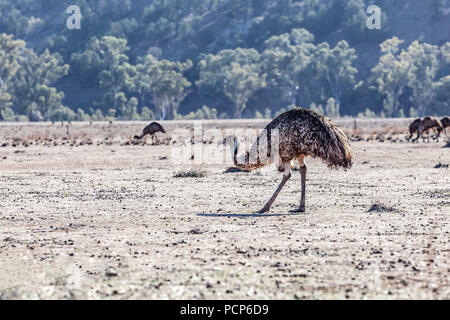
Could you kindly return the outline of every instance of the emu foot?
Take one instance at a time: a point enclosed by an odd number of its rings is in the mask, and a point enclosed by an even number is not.
[[[289,213],[302,213],[306,212],[304,205],[303,207],[299,207],[298,209],[290,210]]]
[[[260,210],[255,213],[259,214],[263,214],[268,212],[269,210],[270,212],[270,207],[265,207]]]

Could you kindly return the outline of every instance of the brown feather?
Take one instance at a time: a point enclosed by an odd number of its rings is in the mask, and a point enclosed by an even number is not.
[[[280,170],[282,169],[282,164],[303,156],[319,157],[332,168],[340,167],[347,168],[351,167],[353,163],[353,153],[345,134],[328,118],[310,110],[304,109],[294,109],[279,116],[270,123],[259,137],[247,155],[239,161],[237,157],[238,148],[235,148],[234,153],[235,165],[241,169],[254,170],[276,161],[276,156],[279,155],[279,160],[277,164]],[[279,150],[272,150],[273,146]]]
[[[165,129],[159,123],[155,122],[152,123],[146,127],[144,129],[141,135],[142,136],[135,136],[135,139],[142,139],[147,135],[153,135],[159,132],[164,133],[166,133]]]

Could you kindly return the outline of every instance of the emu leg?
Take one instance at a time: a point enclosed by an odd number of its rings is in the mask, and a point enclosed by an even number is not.
[[[284,171],[283,178],[280,184],[275,192],[269,200],[261,210],[256,213],[262,214],[268,212],[271,208],[272,205],[286,183],[291,177],[290,167],[290,163],[284,165]]]
[[[413,136],[413,132],[411,132],[409,137],[405,138],[408,140],[406,141],[410,141]]]
[[[421,132],[420,127],[417,131],[417,137],[412,141],[413,143],[418,142],[419,139],[421,135]]]
[[[439,140],[441,132],[439,129],[436,129],[435,132],[435,138],[437,141],[438,143],[439,141]]]
[[[298,160],[300,168],[299,170],[301,175],[301,195],[300,206],[298,209],[292,210],[291,209],[290,213],[302,213],[306,211],[306,205],[305,207],[306,197],[306,179],[307,167],[303,159],[304,158],[299,158]]]

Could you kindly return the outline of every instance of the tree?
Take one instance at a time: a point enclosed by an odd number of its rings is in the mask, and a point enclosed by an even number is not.
[[[235,50],[225,50],[221,51],[216,55],[207,55],[199,62],[200,78],[196,85],[204,89],[210,89],[214,87],[227,97],[233,103],[233,115],[237,118],[241,118],[247,102],[254,93],[266,86],[266,75],[262,72],[259,53],[253,49],[243,49],[239,48]]]
[[[69,66],[62,63],[62,59],[58,54],[53,55],[46,49],[40,56],[30,49],[23,49],[17,59],[19,64],[19,68],[11,82],[11,91],[12,99],[16,113],[27,114],[30,120],[35,121],[50,120],[52,113],[62,106],[62,101],[64,97],[64,93],[58,91],[54,88],[50,86],[68,73]]]
[[[379,92],[385,95],[383,106],[387,117],[388,116],[398,116],[400,109],[400,98],[408,84],[408,75],[410,64],[406,61],[401,59],[399,47],[404,41],[394,37],[385,41],[380,45],[382,54],[377,65],[372,70],[372,79],[377,83]]]
[[[404,42],[395,37],[382,43],[381,47],[383,55],[380,59],[376,67],[372,70],[373,74],[373,79],[377,82],[379,91],[385,93],[384,106],[387,116],[399,116],[404,111],[399,108],[401,103],[400,99],[407,89],[411,92],[410,97],[413,103],[416,107],[420,116],[424,116],[429,110],[435,92],[434,83],[439,67],[438,54],[439,56],[439,47],[427,44],[422,44],[416,41],[410,44],[407,49],[400,50],[399,45]]]
[[[133,78],[136,73],[136,68],[128,63],[128,57],[125,53],[129,50],[126,40],[109,36],[105,36],[101,40],[92,42],[90,49],[96,52],[100,58],[101,64],[103,66],[102,70],[98,75],[99,86],[106,92],[97,104],[105,110],[111,105],[113,109],[118,110],[119,104],[125,102],[123,90],[133,90]]]
[[[355,83],[355,76],[357,69],[353,67],[353,63],[356,58],[355,51],[344,41],[339,42],[333,49],[327,43],[313,44],[314,36],[305,29],[295,29],[290,33],[270,38],[265,44],[266,50],[262,53],[264,70],[268,75],[269,86],[273,88],[282,88],[283,96],[288,97],[287,103],[297,105],[310,105],[314,103],[328,103],[328,98],[333,98],[338,114],[345,88],[352,88]]]
[[[311,62],[311,52],[315,47],[312,43],[315,37],[305,29],[294,29],[291,33],[273,37],[265,42],[265,49],[262,54],[262,67],[268,78],[268,86],[272,88],[280,88],[285,98],[289,104],[297,104],[297,98],[300,88],[301,74]]]
[[[440,51],[440,63],[441,67],[439,71],[439,77],[443,77],[449,74],[450,74],[450,42],[446,42],[445,44],[441,46]]]
[[[89,79],[96,79],[99,87],[103,90],[103,94],[93,103],[105,112],[111,107],[121,113],[127,101],[126,94],[134,90],[136,72],[136,68],[128,62],[129,58],[126,53],[130,49],[127,45],[127,40],[110,36],[106,36],[100,39],[95,38],[91,39],[85,51],[81,53],[73,54],[71,60],[79,74],[83,74],[86,78],[86,82],[89,83]]]
[[[4,111],[8,110],[9,118],[12,111],[9,109],[12,105],[11,101],[12,97],[8,91],[8,86],[11,80],[14,76],[19,68],[19,64],[17,60],[17,56],[19,55],[21,49],[25,48],[25,42],[21,40],[14,40],[14,37],[12,35],[0,34],[0,119],[5,119]]]
[[[342,99],[344,88],[353,88],[355,81],[355,77],[357,70],[353,65],[353,63],[356,58],[355,50],[349,46],[347,42],[344,40],[337,43],[337,44],[334,48],[330,49],[328,43],[323,43],[318,46],[317,47],[314,59],[319,78],[325,85],[326,96],[334,99],[338,115]]]
[[[434,99],[435,93],[435,89],[434,80],[439,68],[438,53],[439,55],[439,47],[425,43],[421,45],[418,41],[414,41],[402,55],[408,60],[410,64],[408,80],[408,85],[412,90],[412,98],[417,107],[420,116],[425,116],[429,110],[431,104]]]
[[[173,119],[181,103],[188,94],[188,88],[192,85],[183,74],[188,70],[192,68],[192,62],[189,60],[183,63],[156,59],[151,54],[139,59],[140,63],[137,65],[138,75],[136,79],[136,90],[141,94],[142,104],[145,104],[145,97],[150,94],[155,108],[155,117],[162,120]]]
[[[450,76],[445,76],[438,81],[435,85],[435,97],[433,105],[433,111],[437,114],[442,115],[446,115],[450,114]]]
[[[140,118],[139,114],[138,113],[138,99],[134,97],[132,97],[128,102],[126,105],[126,107],[122,112],[122,117],[127,120],[139,120]]]

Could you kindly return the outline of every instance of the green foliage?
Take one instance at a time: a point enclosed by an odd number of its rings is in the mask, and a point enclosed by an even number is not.
[[[199,109],[195,112],[191,112],[187,115],[186,116],[182,116],[177,114],[175,114],[175,120],[213,120],[218,118],[218,113],[216,109],[212,109],[206,106],[204,106],[200,109]]]
[[[9,107],[5,107],[0,110],[0,114],[1,118],[3,121],[12,122],[16,120],[16,116],[13,110]]]
[[[376,118],[377,116],[377,114],[375,112],[368,108],[366,108],[364,112],[362,112],[358,113],[358,118]]]
[[[48,119],[48,120],[55,121],[73,121],[77,119],[77,116],[75,112],[69,108],[64,106],[61,106],[53,111],[50,115]]]
[[[439,47],[415,41],[405,49],[399,48],[403,41],[395,37],[382,43],[381,48],[383,55],[380,59],[376,67],[372,70],[373,74],[373,80],[377,83],[379,91],[385,95],[384,102],[384,110],[388,116],[401,116],[401,98],[408,90],[410,93],[410,100],[418,111],[419,115],[423,116],[428,113],[435,94],[435,86],[434,82],[439,68]]]
[[[268,108],[266,108],[264,112],[264,114],[258,111],[255,112],[255,114],[254,118],[257,119],[271,119],[272,117],[272,113],[270,109]]]
[[[75,120],[78,121],[90,121],[90,116],[86,114],[84,110],[79,108],[76,113]]]
[[[184,63],[174,62],[166,60],[159,60],[151,55],[148,55],[139,59],[140,63],[137,66],[138,75],[136,78],[136,90],[141,96],[143,105],[146,101],[145,96],[151,95],[155,108],[156,118],[161,120],[172,119],[178,110],[181,103],[188,93],[188,88],[192,85],[184,76],[185,72],[192,68],[192,63],[189,59]]]
[[[154,120],[155,118],[153,112],[147,107],[143,107],[141,113],[141,117],[140,115],[141,120]]]
[[[310,107],[311,110],[317,113],[321,114],[325,114],[324,108],[320,105],[321,104],[317,105],[314,103],[312,103]]]
[[[441,78],[435,85],[436,94],[435,95],[435,100],[432,106],[434,112],[438,114],[450,114],[450,76],[448,76]]]
[[[14,40],[12,35],[0,34],[0,115],[2,120],[10,120],[12,115],[14,115],[14,111],[10,108],[12,105],[12,97],[8,89],[11,84],[10,82],[15,75],[20,66],[17,58],[21,49],[25,48],[25,41]]]
[[[220,52],[216,55],[207,55],[199,62],[200,78],[196,85],[203,89],[218,91],[230,100],[233,106],[233,116],[240,119],[248,101],[253,94],[266,86],[266,75],[262,71],[260,61],[260,55],[255,49],[243,49],[239,48],[235,50],[225,50]]]
[[[262,55],[262,66],[264,71],[268,76],[269,88],[280,88],[283,95],[283,100],[292,104],[296,104],[297,97],[300,92],[300,87],[304,73],[308,72],[307,69],[312,63],[312,53],[315,47],[312,43],[315,37],[305,29],[294,29],[291,33],[278,36],[272,37],[265,42],[265,49]]]
[[[59,109],[63,107],[62,102],[64,96],[64,92],[58,92],[56,88],[50,86],[68,73],[69,66],[62,64],[60,55],[53,55],[46,49],[41,55],[37,55],[33,50],[23,48],[16,57],[19,66],[14,76],[10,81],[10,85],[8,86],[8,90],[12,97],[13,109],[16,113],[27,115],[31,121],[35,121],[50,120],[53,114]]]
[[[349,46],[345,40],[341,40],[332,50],[327,43],[323,43],[318,46],[313,60],[316,64],[317,76],[325,96],[333,97],[336,105],[337,113],[339,113],[341,103],[344,90],[346,88],[352,90],[355,83],[355,77],[357,70],[353,65],[353,61],[356,59],[355,50]]]
[[[329,43],[313,44],[314,36],[305,29],[295,29],[290,33],[270,38],[265,44],[266,49],[263,53],[263,69],[269,76],[269,87],[282,89],[284,102],[293,104],[304,105],[317,102],[326,103],[329,96],[333,98],[339,111],[345,88],[349,90],[354,86],[357,69],[353,67],[353,62],[356,58],[355,50],[351,48],[346,41],[340,41],[335,48],[330,48]]]
[[[327,101],[327,103],[325,109],[325,115],[331,118],[338,118],[340,117],[340,113],[339,106],[334,98],[329,98]]]
[[[384,0],[151,0],[75,0],[70,3],[80,6],[82,14],[81,30],[68,30],[65,25],[67,3],[56,0],[0,0],[0,43],[0,120],[12,120],[25,117],[32,121],[58,119],[90,120],[95,119],[179,119],[181,112],[189,118],[208,118],[217,116],[270,118],[291,105],[306,106],[332,117],[349,114],[372,116],[365,108],[369,105],[375,114],[397,117],[411,113],[410,109],[420,115],[448,113],[447,77],[450,73],[450,44],[443,34],[435,32],[441,28],[448,28],[446,0],[431,0],[428,5],[419,5],[411,0],[392,1]],[[378,4],[383,9],[382,30],[368,30],[366,8],[372,4]],[[211,115],[197,107],[208,104],[217,114]],[[404,36],[407,28],[408,43],[398,40]],[[413,39],[427,39],[431,43],[418,42]],[[381,43],[381,54],[375,50]]]

